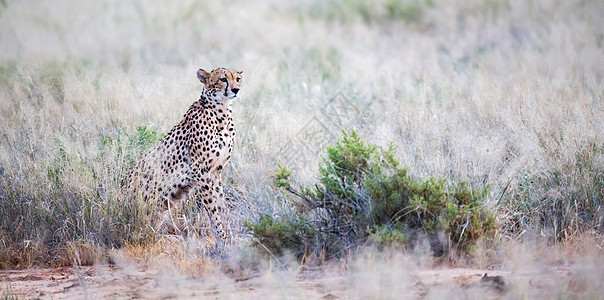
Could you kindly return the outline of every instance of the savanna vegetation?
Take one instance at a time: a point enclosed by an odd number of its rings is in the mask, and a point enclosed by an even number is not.
[[[550,246],[560,245],[589,234],[604,247],[604,53],[604,7],[600,1],[539,1],[309,0],[217,3],[193,0],[162,4],[150,1],[73,2],[69,1],[0,1],[0,268],[24,268],[36,265],[70,265],[112,260],[110,249],[142,251],[156,247],[167,237],[154,227],[158,206],[127,197],[119,186],[138,157],[175,125],[202,90],[194,71],[202,68],[229,67],[244,71],[242,90],[234,105],[234,119],[238,133],[233,156],[223,174],[228,193],[229,244],[217,250],[204,210],[190,203],[180,208],[177,237],[190,257],[222,261],[233,251],[251,246],[261,256],[277,259],[292,253],[301,263],[323,263],[368,247],[406,252],[426,242],[432,256],[447,262],[467,262],[508,241],[544,240]],[[329,113],[324,107],[339,94],[339,111]]]

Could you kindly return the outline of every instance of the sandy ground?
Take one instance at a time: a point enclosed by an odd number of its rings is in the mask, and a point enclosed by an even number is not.
[[[257,272],[247,277],[237,278],[226,276],[221,271],[210,275],[193,277],[180,274],[160,273],[133,267],[119,267],[107,265],[68,267],[48,269],[38,268],[23,270],[0,270],[0,287],[5,294],[15,295],[20,298],[61,299],[241,299],[354,299],[377,298],[381,299],[422,298],[479,298],[483,299],[500,298],[515,298],[522,295],[540,298],[547,298],[559,296],[561,291],[568,295],[581,296],[587,285],[574,279],[576,272],[566,268],[557,267],[532,273],[520,273],[489,270],[458,268],[433,269],[404,272],[408,275],[400,281],[400,285],[371,287],[372,283],[371,274],[355,274],[351,272],[331,272],[322,268],[292,271],[271,271]],[[486,272],[489,277],[483,278]]]

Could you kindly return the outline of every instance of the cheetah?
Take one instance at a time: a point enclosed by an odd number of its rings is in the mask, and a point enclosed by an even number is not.
[[[232,118],[232,105],[239,92],[242,81],[242,72],[224,68],[218,68],[208,72],[201,68],[197,72],[197,76],[203,86],[200,98],[190,106],[183,118],[168,134],[142,155],[129,176],[128,189],[142,195],[145,201],[162,201],[168,208],[176,206],[190,195],[200,196],[196,200],[204,205],[210,215],[219,235],[223,240],[226,236],[220,215],[225,202],[225,197],[221,181],[221,173],[225,165],[230,159],[236,133]]]

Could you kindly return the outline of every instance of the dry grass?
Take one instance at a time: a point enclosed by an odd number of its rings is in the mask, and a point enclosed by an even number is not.
[[[199,239],[185,239],[177,236],[167,237],[163,237],[152,243],[148,243],[143,245],[128,245],[121,251],[113,253],[114,258],[118,264],[122,261],[130,261],[134,260],[139,268],[147,269],[151,268],[155,271],[168,272],[175,272],[187,275],[202,275],[215,272],[218,268],[215,260],[211,259],[205,251],[204,241]]]
[[[362,111],[363,119],[354,125],[365,139],[382,146],[391,140],[398,144],[398,157],[416,176],[443,176],[455,181],[467,181],[474,187],[491,186],[487,207],[500,212],[502,240],[542,236],[556,240],[573,251],[592,253],[581,245],[583,232],[596,232],[593,243],[601,246],[604,221],[604,104],[603,5],[601,1],[511,1],[504,3],[488,1],[410,1],[399,7],[396,1],[345,1],[243,2],[224,4],[183,1],[168,6],[148,1],[91,3],[66,1],[0,2],[0,238],[0,267],[24,267],[51,261],[69,265],[76,261],[82,264],[104,259],[106,249],[125,246],[129,255],[154,262],[155,257],[169,256],[165,263],[189,274],[214,265],[205,258],[212,247],[201,230],[188,241],[169,241],[154,234],[151,219],[142,205],[119,195],[119,180],[152,138],[138,142],[141,136],[136,127],[165,134],[178,121],[189,105],[197,99],[201,88],[194,75],[196,68],[229,67],[245,70],[241,97],[233,106],[238,136],[233,158],[224,173],[226,182],[242,196],[232,210],[232,228],[236,230],[235,249],[247,239],[238,230],[243,219],[255,219],[260,213],[285,217],[292,208],[270,185],[282,146],[296,145],[299,132],[315,115],[324,123],[319,109],[339,91]],[[295,171],[298,181],[307,183],[315,181],[315,167]],[[303,153],[297,158],[312,167],[320,162],[320,155]]]

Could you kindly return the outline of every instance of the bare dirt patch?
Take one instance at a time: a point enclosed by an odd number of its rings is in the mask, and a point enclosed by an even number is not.
[[[249,299],[270,298],[354,299],[367,297],[390,298],[438,298],[445,295],[466,298],[513,298],[519,296],[546,298],[563,295],[583,296],[594,295],[597,290],[587,273],[592,273],[597,266],[591,266],[591,270],[585,266],[551,267],[531,272],[518,272],[464,268],[434,268],[422,270],[402,270],[404,275],[389,282],[378,278],[377,285],[370,277],[374,276],[368,270],[352,269],[343,271],[328,267],[292,270],[271,270],[259,271],[246,277],[234,277],[218,272],[203,276],[188,276],[173,272],[161,272],[130,266],[95,265],[91,266],[54,268],[50,269],[37,268],[24,270],[0,270],[0,287],[2,291],[22,298],[59,299],[137,298],[148,299],[217,298],[244,298]],[[385,267],[386,276],[390,271]]]

